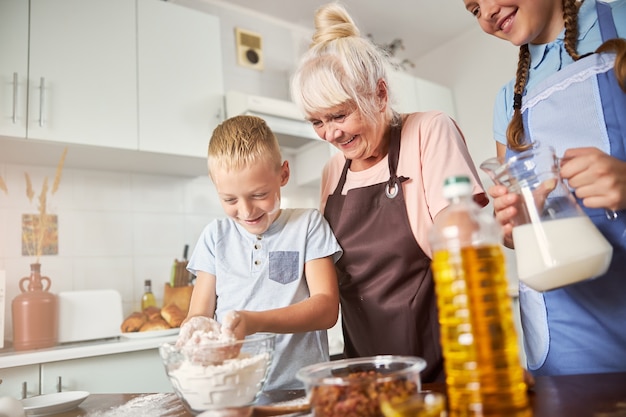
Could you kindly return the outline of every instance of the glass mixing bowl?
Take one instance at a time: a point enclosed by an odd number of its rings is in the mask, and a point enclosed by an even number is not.
[[[267,376],[274,352],[275,334],[255,334],[243,340],[232,342],[219,342],[203,345],[176,347],[175,343],[166,343],[160,346],[159,350],[167,374],[175,392],[190,412],[197,414],[210,410],[222,410],[247,407],[253,404],[261,392]]]

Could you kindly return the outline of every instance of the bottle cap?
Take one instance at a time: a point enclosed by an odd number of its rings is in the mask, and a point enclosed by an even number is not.
[[[443,193],[444,197],[448,199],[456,197],[463,196],[471,195],[472,190],[472,186],[469,177],[465,175],[460,175],[456,176],[447,177],[444,182]]]
[[[144,284],[145,286],[149,286],[151,285],[151,281],[152,280],[149,279],[145,280]]]

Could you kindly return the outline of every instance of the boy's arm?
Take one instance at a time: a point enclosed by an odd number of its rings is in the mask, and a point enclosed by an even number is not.
[[[197,271],[195,283],[190,302],[189,311],[185,322],[190,318],[194,316],[205,316],[213,319],[216,306],[216,280],[214,275],[201,271]]]
[[[244,310],[233,312],[225,317],[223,325],[231,329],[239,339],[257,332],[288,333],[297,333],[328,329],[336,323],[339,311],[339,296],[336,272],[332,256],[316,259],[305,263],[304,271],[310,292],[310,297],[304,300],[286,307],[263,311],[250,311]]]

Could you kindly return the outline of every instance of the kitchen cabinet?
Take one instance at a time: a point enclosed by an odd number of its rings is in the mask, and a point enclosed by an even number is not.
[[[321,176],[324,166],[331,156],[338,152],[337,148],[324,141],[312,141],[311,143],[300,148],[295,155],[295,177],[297,186],[310,186],[318,188],[320,187]]]
[[[150,0],[138,0],[138,62],[139,104],[139,150],[206,158],[208,143],[212,131],[223,119],[224,95],[221,54],[219,19],[211,15],[162,1]]]
[[[0,5],[0,143],[4,151],[0,161],[55,165],[58,153],[42,150],[52,147],[70,146],[66,167],[89,168],[186,175],[206,175],[206,150],[212,129],[224,119],[223,86],[219,18],[202,12],[159,0],[1,0]]]
[[[404,113],[420,111],[438,110],[443,112],[454,118],[455,116],[455,108],[453,95],[451,89],[433,82],[412,76],[410,74],[398,71],[390,71],[389,76],[390,89],[392,94],[392,105],[397,112]]]
[[[30,4],[27,138],[129,149],[137,149],[137,93],[136,70],[136,10],[134,1],[122,0],[31,0]]]
[[[60,377],[62,391],[84,390],[93,393],[123,393],[174,392],[166,375],[165,370],[157,349],[145,350],[90,357],[46,363],[41,364],[41,385],[42,393],[57,392]]]
[[[20,399],[24,397],[28,397],[40,394],[40,382],[39,365],[25,365],[22,366],[0,369],[0,397],[5,396],[9,396]]]
[[[0,135],[20,137],[26,137],[26,93],[28,74],[28,2],[23,0],[1,0],[0,5],[0,58],[0,107]]]

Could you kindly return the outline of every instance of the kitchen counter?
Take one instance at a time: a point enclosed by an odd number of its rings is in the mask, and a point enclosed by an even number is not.
[[[162,344],[168,342],[174,342],[178,335],[171,335],[163,337],[145,338],[132,339],[121,336],[112,338],[81,342],[68,343],[49,348],[24,351],[16,351],[11,348],[0,349],[0,369],[14,367],[52,362],[75,359],[153,349],[157,348]]]
[[[575,417],[622,416],[626,415],[626,372],[618,373],[542,377],[537,377],[535,387],[529,394],[533,417]],[[167,415],[171,417],[189,417],[193,415],[184,409],[181,401],[172,393],[160,394],[92,394],[76,409],[57,415],[57,417],[73,417],[93,415],[106,410],[112,416],[138,417],[148,415]],[[423,389],[445,392],[445,384],[424,384]]]

